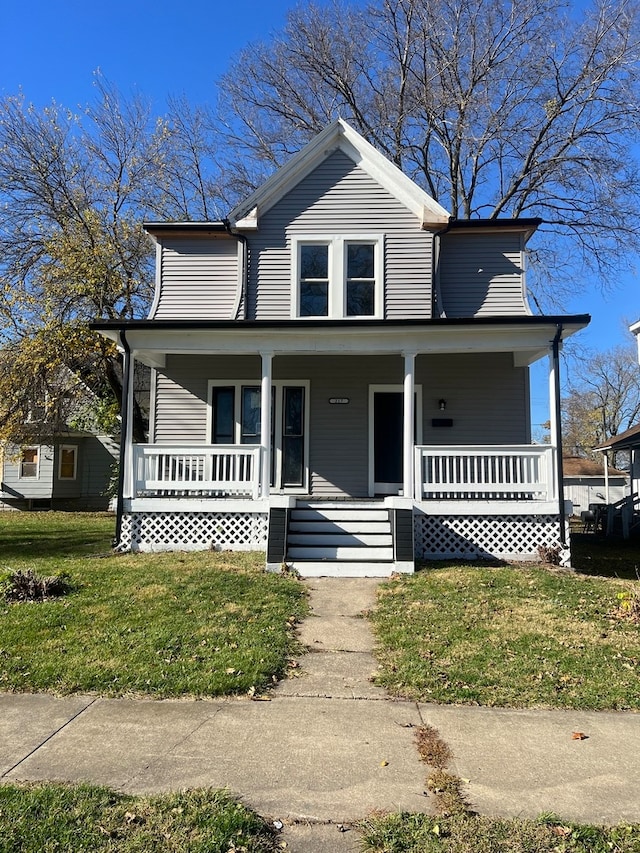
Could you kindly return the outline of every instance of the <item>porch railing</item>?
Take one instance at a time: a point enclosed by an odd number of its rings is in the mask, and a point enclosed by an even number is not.
[[[478,446],[472,447],[450,446],[416,446],[416,468],[415,477],[417,498],[423,500],[524,500],[547,501],[555,498],[554,448],[534,445],[512,446]]]
[[[260,486],[260,446],[215,445],[199,446],[177,445],[133,445],[134,492],[135,496],[249,497],[256,500],[259,496]]]

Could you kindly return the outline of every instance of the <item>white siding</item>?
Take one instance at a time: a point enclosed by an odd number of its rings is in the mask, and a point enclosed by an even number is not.
[[[233,315],[238,293],[239,282],[238,259],[238,242],[233,238],[217,238],[172,237],[163,239],[161,255],[161,281],[159,297],[152,319],[235,319]]]
[[[447,317],[456,318],[489,315],[526,315],[531,313],[527,304],[524,291],[523,246],[523,235],[515,232],[488,231],[474,234],[453,233],[445,235],[441,239],[440,273],[439,277],[441,305]]]
[[[253,319],[288,319],[291,315],[291,243],[293,236],[350,234],[385,235],[385,317],[392,320],[405,317],[428,319],[432,314],[432,255],[433,235],[422,230],[416,217],[344,154],[339,151],[332,155],[260,218],[258,233],[249,237],[249,265],[248,316]]]

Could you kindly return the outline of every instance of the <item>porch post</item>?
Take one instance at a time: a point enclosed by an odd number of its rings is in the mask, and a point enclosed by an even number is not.
[[[415,352],[403,352],[404,361],[403,436],[403,494],[405,498],[414,498],[414,431],[415,409]]]
[[[563,327],[559,323],[556,329],[556,335],[551,343],[550,366],[550,420],[552,445],[555,445],[556,459],[556,489],[555,493],[558,501],[560,528],[559,533],[561,545],[566,545],[566,535],[565,524],[566,520],[564,494],[562,447],[561,407],[560,370],[559,354],[562,343],[561,338]]]
[[[260,439],[262,450],[261,485],[261,496],[267,498],[270,493],[271,447],[272,399],[272,370],[273,352],[264,350],[261,354],[262,373],[261,388],[261,435]]]
[[[124,500],[133,496],[133,468],[132,438],[133,434],[132,423],[133,399],[133,370],[134,360],[126,336],[125,330],[120,330],[120,344],[123,355],[122,372],[121,425],[118,478],[118,489],[116,511],[116,528],[113,546],[118,548],[121,544],[124,509]]]

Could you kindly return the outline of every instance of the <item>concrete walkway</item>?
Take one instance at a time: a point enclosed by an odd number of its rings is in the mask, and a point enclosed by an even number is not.
[[[361,614],[375,603],[376,580],[319,578],[307,581],[313,612],[300,628],[300,638],[309,650],[290,677],[276,688],[270,701],[251,701],[245,698],[198,701],[108,700],[82,696],[58,698],[40,694],[0,694],[0,780],[88,780],[131,793],[149,793],[196,786],[227,787],[260,813],[284,823],[282,838],[292,852],[358,851],[358,835],[349,825],[373,810],[431,811],[431,799],[424,793],[428,768],[419,762],[414,744],[415,728],[426,723],[436,728],[455,753],[450,770],[466,780],[468,800],[480,813],[528,817],[551,811],[566,819],[604,823],[640,822],[640,714],[530,711],[431,705],[392,699],[370,682],[376,668],[368,624]],[[571,736],[577,730],[588,736],[580,741]]]

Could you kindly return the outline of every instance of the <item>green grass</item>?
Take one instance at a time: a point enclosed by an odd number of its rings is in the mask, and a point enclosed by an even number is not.
[[[364,823],[363,849],[380,853],[638,853],[640,849],[640,824],[611,827],[570,824],[551,818],[536,820],[501,819],[462,814],[450,817],[432,817],[424,815],[403,813],[377,816]]]
[[[377,655],[382,669],[377,681],[396,695],[427,701],[491,706],[602,709],[640,709],[640,625],[616,615],[619,591],[640,587],[640,583],[576,575],[568,571],[536,567],[457,565],[444,563],[431,566],[414,575],[390,581],[381,588],[377,606],[371,616],[378,643]]]
[[[45,784],[29,786],[0,786],[0,853],[124,853],[225,853],[245,851],[268,853],[277,849],[273,830],[258,816],[223,791],[195,790],[152,797],[137,797],[120,794],[105,788],[86,785]]]
[[[214,552],[112,555],[108,552],[114,517],[55,513],[18,514],[0,513],[0,571],[34,568],[41,576],[67,572],[73,587],[71,594],[39,603],[0,603],[0,689],[14,691],[84,692],[105,695],[143,694],[155,697],[210,696],[262,690],[285,673],[291,656],[297,652],[293,626],[306,611],[305,591],[296,580],[263,572],[264,555]]]

